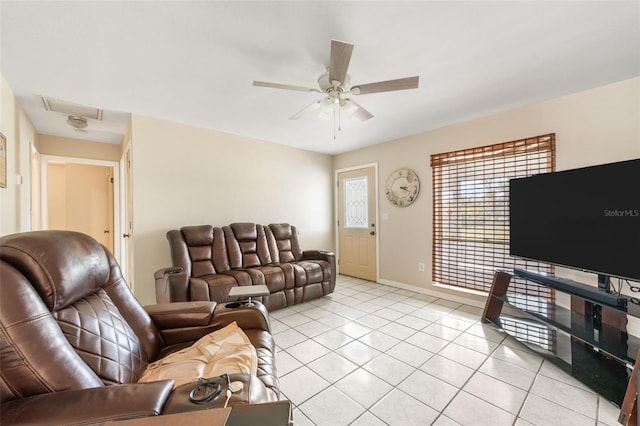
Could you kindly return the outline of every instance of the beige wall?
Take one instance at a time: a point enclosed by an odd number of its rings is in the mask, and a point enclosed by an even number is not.
[[[30,196],[30,144],[36,143],[36,135],[33,126],[18,103],[11,89],[2,75],[0,73],[0,130],[7,139],[7,188],[0,188],[0,236],[17,232],[27,231],[31,229]],[[21,185],[16,180],[18,176],[22,179]]]
[[[86,159],[112,161],[120,161],[122,154],[122,146],[119,144],[100,143],[77,139],[68,138],[48,135],[39,135],[38,140],[37,147],[41,155],[53,155],[65,157],[70,157]]]
[[[254,222],[264,224],[279,222],[288,222],[299,227],[303,249],[333,249],[332,219],[333,185],[332,157],[325,155],[220,132],[134,115],[132,119],[133,207],[134,265],[133,291],[143,304],[155,302],[153,275],[155,270],[170,265],[169,247],[165,235],[168,230],[187,225],[210,224],[220,226],[235,222]]]
[[[67,198],[66,191],[67,187],[66,182],[65,164],[59,163],[49,163],[47,173],[47,191],[49,202],[47,208],[47,229],[67,229]]]
[[[496,143],[555,132],[557,140],[557,170],[561,170],[640,157],[640,77],[614,84],[469,121],[336,156],[333,165],[337,169],[373,162],[379,163],[379,218],[387,212],[389,220],[379,220],[380,256],[380,278],[382,282],[413,286],[429,291],[444,291],[432,286],[431,276],[432,214],[432,178],[430,164],[430,154]],[[400,167],[410,167],[416,171],[421,181],[421,193],[414,204],[406,208],[399,208],[390,204],[384,195],[384,183],[391,172]],[[595,281],[595,277],[562,269],[561,274],[574,278]],[[425,272],[418,272],[418,261],[427,264]]]
[[[37,212],[32,218],[32,176],[39,176],[38,172],[32,173],[31,167],[32,157],[31,145],[38,149],[39,154],[64,156],[88,159],[119,161],[121,156],[121,146],[45,135],[37,135],[35,129],[17,101],[13,92],[2,75],[0,73],[0,130],[7,139],[7,188],[0,188],[0,235],[26,231],[39,228],[39,223],[32,224],[32,220],[38,219]],[[37,181],[34,187],[37,193],[40,194]],[[17,175],[22,179],[22,184],[17,183]]]
[[[256,140],[135,115],[124,142],[132,139],[133,174],[132,179],[135,256],[134,291],[143,304],[154,302],[153,271],[170,263],[165,231],[185,225],[209,223],[219,225],[240,221],[263,223],[287,221],[300,227],[303,248],[334,248],[333,227],[333,170],[378,162],[379,196],[380,282],[416,287],[425,291],[443,291],[431,285],[431,173],[429,158],[431,154],[555,132],[557,137],[557,170],[640,157],[640,77],[618,83],[469,121],[333,157]],[[0,74],[0,131],[7,136],[8,189],[0,189],[0,235],[30,229],[29,204],[29,143],[34,142],[42,154],[119,161],[121,146],[37,135]],[[412,167],[421,179],[422,192],[416,202],[408,208],[393,207],[384,197],[384,183],[388,175],[398,167]],[[560,271],[563,275],[585,279],[593,278],[573,271]],[[427,264],[426,272],[418,272],[418,261]],[[15,174],[22,175],[23,185],[16,185]],[[381,218],[384,212],[389,215],[388,221]]]

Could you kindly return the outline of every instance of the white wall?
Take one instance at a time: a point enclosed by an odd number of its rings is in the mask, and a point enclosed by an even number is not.
[[[220,132],[134,115],[132,119],[133,200],[134,276],[133,283],[134,293],[143,304],[153,303],[155,299],[153,276],[155,270],[170,265],[169,247],[165,235],[168,230],[190,225],[210,224],[220,226],[236,222],[253,222],[262,224],[288,222],[298,227],[303,249],[333,249],[332,222],[333,178],[332,157],[325,155]]]
[[[336,156],[334,164],[336,169],[377,161],[379,165],[379,180],[380,217],[386,212],[390,219],[379,221],[380,255],[380,277],[383,282],[404,284],[435,292],[444,291],[431,285],[432,213],[432,177],[429,158],[432,154],[486,145],[550,133],[556,133],[557,170],[562,170],[640,157],[640,77],[610,85],[542,102],[453,125]],[[410,167],[416,171],[421,181],[421,192],[415,203],[405,209],[390,205],[384,194],[384,183],[391,172],[400,167]],[[558,273],[574,278],[595,281],[595,276],[588,277],[573,271],[562,270]],[[425,262],[428,268],[423,272],[418,271],[417,262]]]
[[[22,109],[17,103],[14,95],[3,76],[0,73],[0,130],[7,139],[7,168],[7,188],[0,188],[0,235],[4,235],[31,230],[30,191],[30,144],[35,142],[35,130]],[[22,182],[17,184],[17,176],[21,176]]]

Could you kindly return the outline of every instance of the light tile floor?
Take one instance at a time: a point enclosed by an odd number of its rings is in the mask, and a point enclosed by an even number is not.
[[[271,321],[277,347],[277,366],[284,399],[289,399],[294,404],[294,421],[297,426],[314,425],[471,425],[518,425],[564,425],[617,425],[618,408],[549,362],[494,327],[480,323],[480,308],[340,275],[334,293],[323,298],[272,312]]]

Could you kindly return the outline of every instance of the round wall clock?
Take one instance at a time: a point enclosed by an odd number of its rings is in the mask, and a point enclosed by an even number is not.
[[[408,206],[414,202],[418,195],[420,187],[419,180],[416,174],[413,170],[406,168],[402,168],[393,172],[386,181],[386,195],[391,203],[400,207]]]

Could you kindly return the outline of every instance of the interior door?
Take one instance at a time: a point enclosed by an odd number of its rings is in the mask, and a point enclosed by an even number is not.
[[[48,229],[63,229],[81,232],[90,235],[113,252],[114,245],[113,234],[113,168],[105,166],[68,163],[57,163],[51,162],[48,166]]]
[[[368,280],[376,281],[377,277],[376,251],[377,253],[376,232],[377,215],[376,217],[375,167],[369,166],[361,168],[338,173],[338,251],[339,272],[343,274]]]

